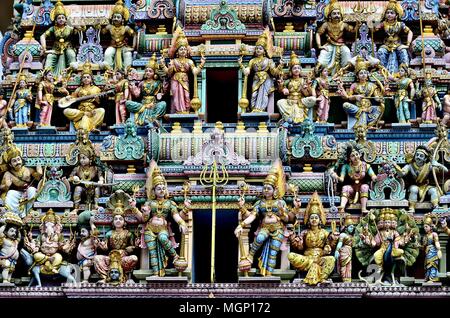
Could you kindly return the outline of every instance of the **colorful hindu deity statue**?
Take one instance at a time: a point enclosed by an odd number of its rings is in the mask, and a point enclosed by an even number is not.
[[[30,121],[31,103],[33,99],[33,95],[30,88],[28,86],[26,75],[23,74],[19,76],[19,87],[16,91],[10,102],[13,106],[12,107],[12,113],[10,113],[10,117],[14,120],[16,128],[27,128],[27,125]]]
[[[339,235],[334,255],[336,260],[337,270],[341,277],[343,282],[351,282],[352,276],[352,255],[353,249],[352,249],[354,241],[353,236],[355,229],[355,225],[353,220],[350,215],[346,215],[343,223],[341,220],[341,231]]]
[[[14,272],[17,261],[19,257],[19,252],[18,248],[21,238],[20,230],[23,225],[21,218],[15,214],[11,212],[6,212],[2,217],[5,223],[5,224],[0,227],[0,269],[2,270],[2,274],[3,284],[7,283],[11,283],[12,276]]]
[[[377,52],[383,66],[392,74],[398,72],[401,66],[408,68],[409,64],[409,58],[408,49],[412,41],[413,36],[413,32],[402,22],[400,20],[404,13],[401,5],[395,0],[390,0],[386,7],[383,14],[383,20],[379,25],[375,27],[375,30],[383,29],[385,34],[384,43]],[[407,34],[406,46],[401,43],[401,34]]]
[[[77,161],[75,162],[76,166],[72,171],[68,180],[74,184],[75,186],[73,194],[74,208],[73,212],[77,213],[80,208],[80,204],[82,200],[82,196],[85,194],[87,206],[84,208],[91,210],[96,210],[98,206],[98,202],[100,195],[100,187],[104,182],[104,178],[101,170],[96,164],[96,155],[92,144],[90,143],[78,148]]]
[[[185,268],[179,266],[179,255],[175,249],[176,245],[171,235],[172,231],[171,220],[178,224],[181,235],[187,234],[188,228],[185,221],[188,215],[191,202],[186,199],[184,203],[184,208],[179,211],[176,203],[168,198],[168,193],[166,181],[155,161],[152,161],[147,174],[147,180],[146,184],[148,200],[142,208],[142,213],[136,209],[135,212],[141,222],[146,223],[141,240],[141,248],[147,247],[150,260],[150,265],[152,272],[152,276],[165,276],[165,271],[167,266],[167,262],[169,255],[173,260],[173,264],[176,269],[182,272]],[[182,244],[181,248],[185,248]]]
[[[125,76],[125,72],[120,70],[115,70],[113,79],[109,82],[114,86],[115,96],[114,98],[115,102],[115,111],[116,125],[124,124],[127,118],[126,103],[130,98],[130,93],[129,82]]]
[[[417,241],[419,231],[413,217],[404,210],[394,210],[390,208],[384,208],[380,210],[375,210],[361,219],[359,224],[356,229],[355,242],[356,255],[364,267],[375,261],[377,275],[378,277],[375,284],[383,284],[394,285],[398,284],[397,275],[406,275],[406,266],[411,266],[415,261],[419,252],[419,245]],[[359,275],[360,279],[367,282],[366,278]]]
[[[136,266],[139,258],[133,254],[136,247],[133,233],[126,228],[125,213],[133,208],[129,205],[128,198],[124,192],[115,192],[109,199],[107,205],[107,211],[111,211],[113,219],[112,224],[113,228],[105,234],[105,240],[99,241],[99,248],[104,251],[108,251],[109,255],[98,255],[94,256],[94,265],[96,272],[101,276],[101,282],[107,282],[111,269],[111,253],[118,253],[121,262],[121,266],[124,274],[121,283],[125,283],[127,279],[131,282],[131,273]]]
[[[118,0],[113,8],[111,15],[111,23],[102,29],[102,33],[109,33],[111,37],[110,45],[105,52],[105,59],[104,61],[105,67],[117,70],[126,71],[131,64],[132,60],[132,52],[135,45],[135,32],[131,27],[124,24],[129,20],[130,14],[128,9],[124,4],[122,0]],[[127,44],[127,35],[133,38],[133,46],[128,48]]]
[[[271,276],[276,267],[277,257],[282,243],[285,239],[286,223],[294,221],[298,213],[301,203],[298,199],[294,201],[294,209],[289,209],[286,203],[283,199],[286,187],[281,163],[278,159],[272,167],[264,181],[262,198],[256,202],[251,210],[244,207],[245,201],[242,197],[239,202],[240,210],[243,221],[239,224],[234,233],[239,238],[244,228],[256,220],[260,222],[257,234],[251,244],[248,256],[243,255],[244,259],[240,261],[239,265],[240,271],[248,271],[252,266],[255,254],[262,247],[263,249],[260,256],[258,265],[261,276]]]
[[[194,82],[207,60],[202,56],[198,67],[196,67],[192,59],[189,58],[191,50],[186,37],[182,29],[179,26],[175,31],[173,35],[171,46],[169,50],[170,64],[166,66],[163,57],[159,61],[163,70],[170,79],[171,109],[171,113],[185,114],[189,113],[191,106],[191,102],[189,84],[189,74],[192,73],[194,77]]]
[[[34,181],[38,181],[43,174],[42,167],[38,165],[35,169],[26,167],[24,165],[22,151],[14,144],[2,154],[3,158],[2,162],[7,164],[7,170],[4,174],[0,186],[1,196],[7,209],[17,214],[23,218],[31,209],[36,198],[37,189],[33,185]]]
[[[354,125],[365,125],[369,127],[376,127],[384,112],[384,86],[375,76],[373,77],[377,84],[368,81],[370,76],[369,70],[370,62],[365,60],[363,57],[359,56],[356,58],[355,69],[355,73],[357,78],[357,82],[352,84],[348,92],[344,88],[341,81],[338,82],[338,92],[343,98],[356,103],[344,102],[343,107],[346,113],[353,118],[355,122]],[[380,104],[378,105],[372,104],[372,100]]]
[[[4,90],[2,89],[0,89],[0,129],[3,128],[8,128],[7,118],[8,112],[8,103],[4,98]]]
[[[400,65],[398,73],[398,77],[392,77],[391,79],[397,83],[397,90],[394,99],[396,110],[397,119],[399,123],[408,123],[410,120],[410,106],[415,96],[415,90],[414,83],[411,78],[408,77],[409,70],[406,65]]]
[[[73,98],[78,98],[80,101],[78,109],[66,108],[63,113],[68,119],[72,121],[76,130],[83,129],[89,132],[94,131],[99,131],[99,127],[102,125],[106,109],[97,107],[100,102],[99,96],[101,92],[100,88],[94,84],[94,81],[91,64],[88,62],[83,65],[81,77],[81,86],[77,88],[71,96]]]
[[[422,246],[424,250],[425,254],[425,282],[436,282],[440,279],[438,277],[439,271],[439,262],[442,257],[442,253],[438,235],[436,231],[436,222],[433,221],[433,217],[437,222],[437,216],[430,213],[426,213],[423,218],[423,226],[425,234],[422,238]]]
[[[67,25],[67,19],[69,15],[67,10],[64,6],[62,2],[58,0],[50,13],[50,18],[55,24],[42,34],[40,38],[43,53],[47,54],[45,65],[45,69],[50,69],[54,76],[59,76],[63,71],[65,69],[69,67],[76,69],[77,65],[76,58],[76,54],[71,42],[75,32],[75,28]],[[52,50],[47,50],[46,40],[49,37],[54,40]]]
[[[436,114],[436,109],[442,110],[442,104],[438,95],[437,90],[433,83],[432,78],[432,74],[430,69],[425,71],[425,80],[420,90],[419,88],[417,95],[422,98],[422,110],[421,119],[423,123],[427,124],[431,123],[435,123],[438,119],[437,112]]]
[[[80,269],[82,276],[82,283],[88,283],[91,275],[91,269],[94,264],[94,258],[97,254],[97,249],[99,245],[98,230],[94,228],[89,224],[83,223],[79,223],[79,227],[80,241],[77,248],[77,258]]]
[[[52,71],[49,69],[47,69],[42,72],[42,78],[38,86],[37,93],[36,108],[40,110],[39,120],[40,118],[39,126],[42,127],[51,126],[51,120],[53,109],[55,87],[60,81],[55,83]],[[70,95],[65,86],[57,88],[57,91],[66,95]]]
[[[448,92],[444,97],[443,112],[443,116],[442,123],[446,126],[447,124],[450,120],[450,95]]]
[[[317,47],[321,50],[317,62],[317,68],[327,67],[331,75],[336,74],[341,68],[346,66],[350,59],[351,55],[349,48],[345,45],[344,36],[345,31],[350,32],[354,32],[354,28],[350,25],[344,22],[344,15],[342,6],[338,2],[337,0],[331,0],[325,8],[324,14],[327,20],[318,30],[316,34],[316,41]],[[323,46],[321,38],[322,34],[326,34],[327,41]]]
[[[434,160],[432,160],[432,156],[428,148],[424,145],[420,145],[415,150],[413,156],[408,156],[407,158],[408,164],[401,168],[394,162],[392,162],[397,171],[399,176],[402,177],[409,175],[412,177],[415,183],[409,187],[409,195],[408,199],[409,203],[409,211],[414,213],[417,202],[423,202],[428,194],[433,207],[436,208],[439,206],[439,199],[442,194],[438,191],[437,187],[431,185],[430,182],[432,171],[432,169],[439,169],[445,173],[448,172],[448,168]]]
[[[273,52],[272,37],[270,31],[266,28],[256,42],[254,52],[254,58],[252,58],[246,68],[242,63],[242,56],[238,61],[239,64],[243,72],[244,76],[249,76],[251,72],[253,73],[251,101],[250,106],[252,112],[266,112],[269,106],[273,105],[274,93],[275,89],[274,84],[274,77],[278,77],[282,72],[283,65],[282,61],[277,67],[272,59]],[[297,64],[296,69],[300,68],[300,70],[296,70],[296,79],[292,79],[291,87],[286,88],[293,91],[295,83],[299,84],[301,68],[299,60],[295,58],[293,62]],[[298,102],[292,101],[292,104],[298,105]],[[291,95],[291,92],[287,92],[289,93],[284,95]],[[294,106],[289,105],[288,108],[292,108]],[[290,64],[291,68],[295,64]],[[287,102],[282,103],[287,105]]]
[[[129,111],[134,114],[135,118],[134,119],[137,125],[142,126],[151,123],[160,118],[166,113],[166,102],[161,100],[163,95],[165,92],[165,88],[156,73],[159,68],[157,62],[156,55],[154,54],[149,61],[144,71],[144,78],[137,86],[134,81],[131,82],[129,87],[132,98],[137,99],[142,96],[141,102],[133,101],[130,100],[126,102],[126,106]]]
[[[313,90],[316,92],[314,93],[317,98],[317,116],[316,123],[327,123],[328,119],[330,107],[330,100],[329,93],[330,81],[328,77],[328,68],[322,65],[316,69],[316,78],[313,84]]]
[[[335,266],[335,258],[330,255],[331,251],[332,237],[328,231],[323,228],[326,224],[326,215],[320,198],[317,192],[314,192],[306,208],[304,215],[304,223],[308,228],[304,230],[298,235],[291,233],[289,237],[292,250],[303,251],[303,255],[291,251],[288,255],[288,259],[293,267],[299,271],[306,271],[307,273],[303,282],[309,285],[316,285],[327,281]]]
[[[361,202],[361,213],[368,213],[367,204],[369,193],[369,185],[364,182],[367,176],[374,182],[377,180],[377,176],[370,165],[361,159],[362,154],[359,146],[350,144],[346,149],[344,162],[345,162],[341,169],[339,177],[336,172],[332,172],[333,179],[341,183],[344,183],[347,175],[351,181],[351,184],[347,184],[343,186],[342,191],[341,203],[339,208],[340,212],[344,212],[347,204],[350,199],[353,198],[353,203]]]
[[[71,236],[68,240],[64,239],[62,231],[62,226],[60,217],[54,213],[53,209],[49,209],[43,217],[40,227],[40,234],[36,239],[32,239],[32,232],[30,231],[24,240],[24,245],[27,250],[32,253],[34,261],[29,270],[32,271],[34,267],[38,267],[37,272],[39,275],[39,272],[49,275],[56,274],[61,274],[61,267],[63,264],[63,257],[59,252],[70,253],[75,246],[75,236]]]
[[[282,94],[287,96],[287,99],[280,99],[277,103],[278,108],[283,117],[284,121],[296,124],[302,123],[308,116],[308,109],[313,108],[316,102],[316,96],[311,96],[311,85],[305,78],[301,77],[301,68],[300,61],[295,53],[292,52],[289,64],[290,73],[291,77],[285,81],[279,81],[279,90]]]

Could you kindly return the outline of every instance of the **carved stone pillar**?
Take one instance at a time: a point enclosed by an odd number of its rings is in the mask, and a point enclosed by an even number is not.
[[[445,274],[447,271],[447,266],[446,261],[447,255],[446,257],[447,251],[448,235],[445,233],[439,233],[439,240],[441,248],[442,254],[442,258],[440,259],[439,272],[443,274]]]

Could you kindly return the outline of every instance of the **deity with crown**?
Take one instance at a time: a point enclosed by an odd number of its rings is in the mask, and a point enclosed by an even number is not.
[[[17,215],[11,212],[6,212],[2,218],[5,224],[0,227],[0,269],[2,270],[2,274],[3,284],[7,283],[11,283],[12,276],[15,270],[15,267],[19,257],[19,252],[18,248],[21,238],[20,230],[23,225],[21,218]]]
[[[21,74],[19,77],[19,87],[16,91],[10,102],[12,106],[12,110],[10,110],[10,117],[15,121],[15,127],[20,128],[27,128],[29,123],[31,125],[30,119],[31,103],[33,99],[33,95],[30,88],[28,86],[27,78],[25,74]]]

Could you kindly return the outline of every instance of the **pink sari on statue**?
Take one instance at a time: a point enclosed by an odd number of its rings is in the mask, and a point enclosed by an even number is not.
[[[186,59],[183,61],[177,58],[173,60],[173,75],[170,82],[171,102],[171,113],[188,113],[191,106],[191,102],[189,94],[189,81],[188,74],[191,70],[191,66],[189,62],[192,60]]]

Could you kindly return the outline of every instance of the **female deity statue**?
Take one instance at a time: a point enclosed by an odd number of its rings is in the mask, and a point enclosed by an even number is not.
[[[98,128],[102,125],[105,113],[105,108],[95,108],[100,102],[99,96],[95,97],[96,95],[100,95],[101,89],[92,82],[94,81],[91,68],[91,64],[87,62],[83,66],[83,70],[81,76],[81,86],[77,88],[71,96],[73,98],[78,98],[82,100],[79,104],[78,109],[66,108],[63,113],[68,119],[72,121],[76,130],[83,129],[89,132],[94,131],[99,131]],[[88,96],[94,96],[86,100],[82,99]]]
[[[250,75],[251,70],[254,74],[252,84],[251,106],[252,112],[263,112],[267,111],[268,107],[273,104],[274,92],[275,91],[273,77],[278,77],[282,72],[283,64],[280,60],[280,64],[276,67],[272,59],[273,49],[272,36],[267,28],[260,36],[255,45],[254,55],[255,57],[250,60],[248,66],[244,67],[242,63],[242,56],[238,61],[239,65],[243,72],[244,76]],[[297,58],[295,62],[300,70],[296,76],[297,77],[296,81],[299,82],[300,73],[301,69],[299,60]]]
[[[442,257],[442,253],[438,235],[435,230],[435,225],[433,221],[433,217],[437,217],[429,213],[424,215],[423,220],[423,226],[425,233],[422,239],[422,245],[424,249],[425,253],[425,282],[436,282],[440,279],[438,277],[439,271],[439,261]]]
[[[292,52],[289,64],[291,78],[283,82],[281,79],[279,82],[279,91],[283,94],[287,96],[287,99],[280,99],[277,103],[278,108],[283,117],[286,122],[291,122],[295,124],[302,123],[308,116],[308,109],[313,107],[316,102],[316,96],[311,96],[311,85],[305,79],[301,77],[301,68],[300,61],[295,53]]]
[[[125,124],[127,117],[126,107],[126,103],[130,98],[130,92],[129,83],[125,76],[125,72],[120,70],[116,70],[113,79],[109,82],[114,86],[115,94],[115,105],[116,125]]]
[[[86,197],[86,202],[89,204],[93,203],[92,207],[86,207],[86,209],[93,210],[97,210],[98,202],[100,195],[100,189],[99,185],[103,184],[104,180],[102,173],[99,167],[97,167],[95,163],[96,155],[91,143],[87,145],[79,148],[77,166],[72,171],[68,180],[76,185],[73,193],[74,209],[72,212],[77,213],[79,209],[83,193]],[[94,184],[98,182],[98,185]]]
[[[172,43],[169,52],[169,57],[171,58],[168,68],[165,64],[163,56],[159,61],[164,71],[170,79],[171,109],[171,113],[188,114],[191,107],[191,102],[189,86],[189,73],[192,73],[195,78],[200,72],[206,61],[204,57],[202,56],[198,67],[195,67],[193,60],[189,58],[191,52],[186,36],[180,27],[178,27],[173,34]]]
[[[15,266],[19,257],[19,253],[18,246],[21,240],[21,235],[19,231],[23,225],[21,218],[15,214],[11,212],[6,212],[2,217],[5,221],[5,225],[0,227],[0,268],[2,271],[3,284],[11,282],[12,275],[15,270]]]
[[[368,175],[374,183],[377,179],[377,177],[370,165],[361,159],[361,154],[357,145],[348,145],[346,149],[345,160],[345,164],[342,166],[340,176],[338,176],[336,172],[332,171],[332,178],[342,184],[345,180],[346,176],[348,176],[352,182],[352,185],[343,185],[342,191],[341,204],[339,208],[340,212],[344,212],[347,204],[350,198],[354,197],[353,203],[357,203],[360,197],[361,207],[361,213],[368,213],[367,204],[369,193],[369,185],[363,182]]]
[[[339,235],[337,244],[335,250],[335,254],[334,254],[337,264],[337,270],[341,277],[343,282],[351,282],[352,272],[352,253],[353,239],[353,235],[355,228],[354,222],[349,214],[345,218],[343,226]]]
[[[112,210],[113,222],[112,221],[113,229],[107,232],[105,236],[105,240],[99,242],[99,248],[105,251],[108,250],[112,253],[120,253],[121,263],[124,273],[123,280],[127,279],[131,280],[131,273],[136,266],[138,261],[138,257],[132,254],[136,248],[133,233],[125,228],[126,224],[125,219],[125,212],[132,209],[128,202],[122,201],[123,193],[118,196],[117,192],[111,196],[107,204],[108,210]],[[111,255],[96,255],[94,258],[94,266],[96,271],[102,278],[101,282],[106,282],[109,278],[109,272],[111,268]]]
[[[316,285],[319,283],[326,282],[333,270],[335,265],[335,258],[329,255],[331,252],[331,241],[329,236],[329,232],[321,227],[326,225],[326,217],[324,208],[317,192],[314,193],[306,209],[304,215],[304,221],[309,229],[303,230],[298,236],[292,232],[289,237],[292,249],[296,250],[303,251],[303,255],[292,252],[288,253],[288,258],[293,267],[297,270],[302,271],[307,271],[304,283],[311,285]]]
[[[321,50],[317,62],[318,60],[317,68],[328,68],[331,75],[335,75],[341,68],[346,66],[351,57],[350,49],[345,45],[344,36],[344,32],[354,32],[354,28],[350,25],[344,22],[344,15],[342,6],[338,2],[337,0],[331,0],[325,8],[324,13],[327,20],[318,30],[316,34],[316,41],[317,47]],[[321,36],[326,33],[327,39],[327,43],[322,46]]]
[[[148,248],[151,269],[154,276],[164,276],[167,263],[168,255],[173,259],[173,263],[175,268],[180,271],[186,268],[177,262],[180,258],[175,249],[175,243],[171,237],[172,230],[170,223],[171,219],[178,224],[181,235],[185,235],[188,229],[185,220],[189,212],[189,208],[191,204],[189,200],[185,200],[183,209],[179,212],[176,203],[168,198],[168,194],[166,181],[159,168],[153,160],[147,174],[147,180],[146,185],[148,200],[142,208],[143,213],[136,209],[135,212],[141,222],[146,223],[141,241],[141,248]]]
[[[51,119],[53,107],[54,99],[55,84],[54,79],[52,71],[49,69],[45,69],[42,74],[42,79],[39,83],[37,93],[36,109],[40,109],[40,121],[39,126],[42,127],[51,126]],[[68,95],[70,94],[64,86],[58,89],[58,92]]]
[[[403,16],[403,10],[400,4],[395,0],[389,0],[383,15],[383,20],[379,25],[375,27],[375,30],[383,29],[385,36],[384,43],[377,52],[383,66],[392,74],[399,71],[400,66],[409,67],[409,58],[408,49],[412,41],[413,33],[404,23],[398,20]],[[406,45],[401,45],[401,33],[407,34],[407,40]]]
[[[432,77],[431,70],[426,70],[425,80],[422,88],[418,90],[418,96],[422,98],[422,113],[421,118],[423,123],[427,124],[431,123],[435,123],[438,119],[436,112],[436,109],[442,110],[442,105],[435,86],[432,81]]]
[[[384,101],[383,97],[384,93],[384,86],[375,76],[374,78],[377,84],[369,82],[369,78],[370,74],[368,70],[370,63],[369,61],[365,61],[363,57],[358,56],[356,59],[355,68],[355,72],[357,79],[357,83],[352,84],[348,92],[346,92],[340,80],[338,85],[339,89],[338,93],[345,99],[355,102],[355,104],[346,101],[343,105],[344,110],[355,119],[354,125],[364,125],[370,127],[376,127],[384,112]],[[372,105],[372,99],[381,104],[379,105]]]
[[[250,211],[244,207],[245,202],[243,198],[239,201],[240,210],[243,220],[236,229],[234,233],[239,238],[244,228],[257,219],[260,223],[256,236],[250,248],[249,255],[239,263],[239,267],[242,271],[249,270],[253,263],[254,256],[259,249],[263,247],[259,261],[259,268],[261,276],[271,276],[276,266],[277,255],[285,237],[285,223],[292,222],[298,213],[301,203],[299,199],[294,200],[294,208],[291,212],[283,199],[285,188],[283,170],[281,162],[278,159],[274,164],[269,173],[265,179],[263,187],[263,197],[255,203]]]
[[[434,160],[432,160],[432,156],[428,148],[423,145],[421,145],[416,148],[413,157],[408,159],[408,164],[402,168],[394,162],[391,162],[397,171],[399,177],[403,177],[409,175],[411,176],[415,183],[409,187],[409,195],[408,199],[409,203],[409,212],[414,213],[416,205],[418,201],[423,202],[428,193],[433,208],[437,208],[439,205],[439,199],[441,195],[436,187],[429,184],[432,172],[432,169],[438,169],[446,173],[448,172],[448,168]]]
[[[122,0],[118,0],[113,8],[111,16],[111,24],[108,24],[102,31],[102,33],[109,33],[111,37],[111,41],[110,45],[106,50],[104,63],[107,68],[112,68],[115,70],[125,71],[131,65],[132,59],[132,53],[133,49],[136,45],[135,44],[134,30],[130,27],[124,24],[129,20],[130,13],[126,6],[124,5]],[[133,36],[133,47],[127,47],[126,35]]]
[[[13,106],[13,115],[10,113],[10,117],[14,119],[16,127],[25,128],[27,127],[27,124],[30,120],[30,115],[31,103],[33,99],[33,96],[30,88],[27,87],[28,83],[27,84],[26,76],[22,74],[19,77],[19,87],[16,91],[10,102]]]
[[[126,101],[126,106],[129,111],[135,114],[135,121],[138,125],[143,126],[160,118],[166,113],[166,102],[160,100],[165,92],[164,88],[156,73],[158,66],[155,53],[146,66],[144,73],[144,79],[137,86],[134,81],[130,82],[130,90],[132,98],[138,98],[142,95],[142,102],[130,101]]]
[[[397,119],[399,123],[408,123],[410,120],[410,113],[409,104],[413,101],[415,94],[415,89],[413,81],[408,77],[408,68],[405,64],[399,67],[398,75],[398,79],[393,77],[391,79],[397,82],[398,89],[395,95],[394,101],[396,109]]]
[[[316,123],[327,123],[328,119],[330,107],[330,102],[329,93],[330,81],[328,78],[328,71],[327,67],[322,66],[317,69],[316,75],[316,79],[313,84],[314,95],[317,96],[318,107],[317,108],[317,118]]]
[[[71,43],[72,38],[75,33],[75,29],[67,24],[68,11],[64,7],[63,3],[59,0],[55,4],[55,5],[50,14],[50,19],[56,24],[41,35],[40,40],[43,52],[47,54],[45,65],[45,69],[48,69],[52,71],[53,75],[57,76],[62,73],[62,71],[70,66],[75,69],[77,65],[76,60],[76,54]],[[50,37],[54,40],[52,50],[47,50],[46,41],[47,37]]]

